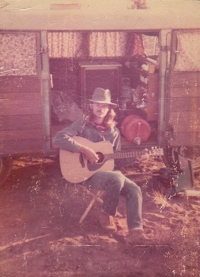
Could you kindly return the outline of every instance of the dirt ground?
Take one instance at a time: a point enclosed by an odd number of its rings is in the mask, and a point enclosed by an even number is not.
[[[119,211],[124,217],[115,219],[119,231],[115,233],[108,233],[100,227],[96,215],[101,207],[96,203],[83,223],[79,225],[79,220],[84,210],[87,206],[91,198],[80,186],[69,184],[63,179],[60,172],[59,163],[56,159],[22,157],[14,161],[13,169],[9,178],[0,188],[0,277],[33,277],[37,276],[46,277],[82,276],[86,277],[95,276],[112,276],[127,277],[142,276],[146,277],[181,276],[200,276],[200,232],[199,228],[200,218],[200,199],[196,199],[181,197],[174,197],[167,201],[156,189],[152,177],[152,172],[164,166],[161,159],[150,159],[123,169],[123,173],[135,181],[141,187],[143,194],[143,211],[144,229],[146,233],[154,237],[156,243],[149,246],[143,245],[127,246],[124,241],[124,236],[127,232],[125,204],[124,199],[120,198]],[[200,172],[195,172],[195,188],[200,190]]]

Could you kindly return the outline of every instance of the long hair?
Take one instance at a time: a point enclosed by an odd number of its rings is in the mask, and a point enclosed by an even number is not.
[[[116,114],[113,108],[110,107],[108,112],[104,118],[103,123],[105,127],[110,128],[116,126],[117,122],[114,120],[116,116]],[[87,115],[86,113],[84,117],[85,119],[85,123],[88,124],[93,124],[93,122],[94,116],[91,107],[90,109],[89,107]]]

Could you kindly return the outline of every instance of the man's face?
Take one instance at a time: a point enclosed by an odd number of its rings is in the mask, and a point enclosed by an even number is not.
[[[109,104],[92,103],[91,103],[90,106],[93,112],[94,116],[96,116],[98,118],[104,118],[108,112],[110,107],[109,108]]]

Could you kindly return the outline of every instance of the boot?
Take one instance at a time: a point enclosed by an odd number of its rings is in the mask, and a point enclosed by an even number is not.
[[[126,237],[126,242],[127,244],[138,245],[149,245],[154,244],[152,239],[148,238],[144,233],[142,229],[131,229],[133,230],[129,230],[129,232],[127,236]]]
[[[116,224],[115,226],[114,218],[106,213],[105,212],[101,212],[99,215],[99,222],[101,226],[104,230],[111,231],[116,231],[117,229]]]

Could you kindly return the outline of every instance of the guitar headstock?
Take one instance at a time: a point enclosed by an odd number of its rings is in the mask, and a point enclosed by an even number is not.
[[[152,149],[147,149],[147,148],[142,151],[142,154],[140,158],[142,159],[146,159],[150,157],[160,157],[164,155],[163,149],[161,148],[155,147],[150,148]]]
[[[164,153],[163,148],[156,147],[152,147],[149,151],[149,155],[153,157],[160,157],[164,155]]]

